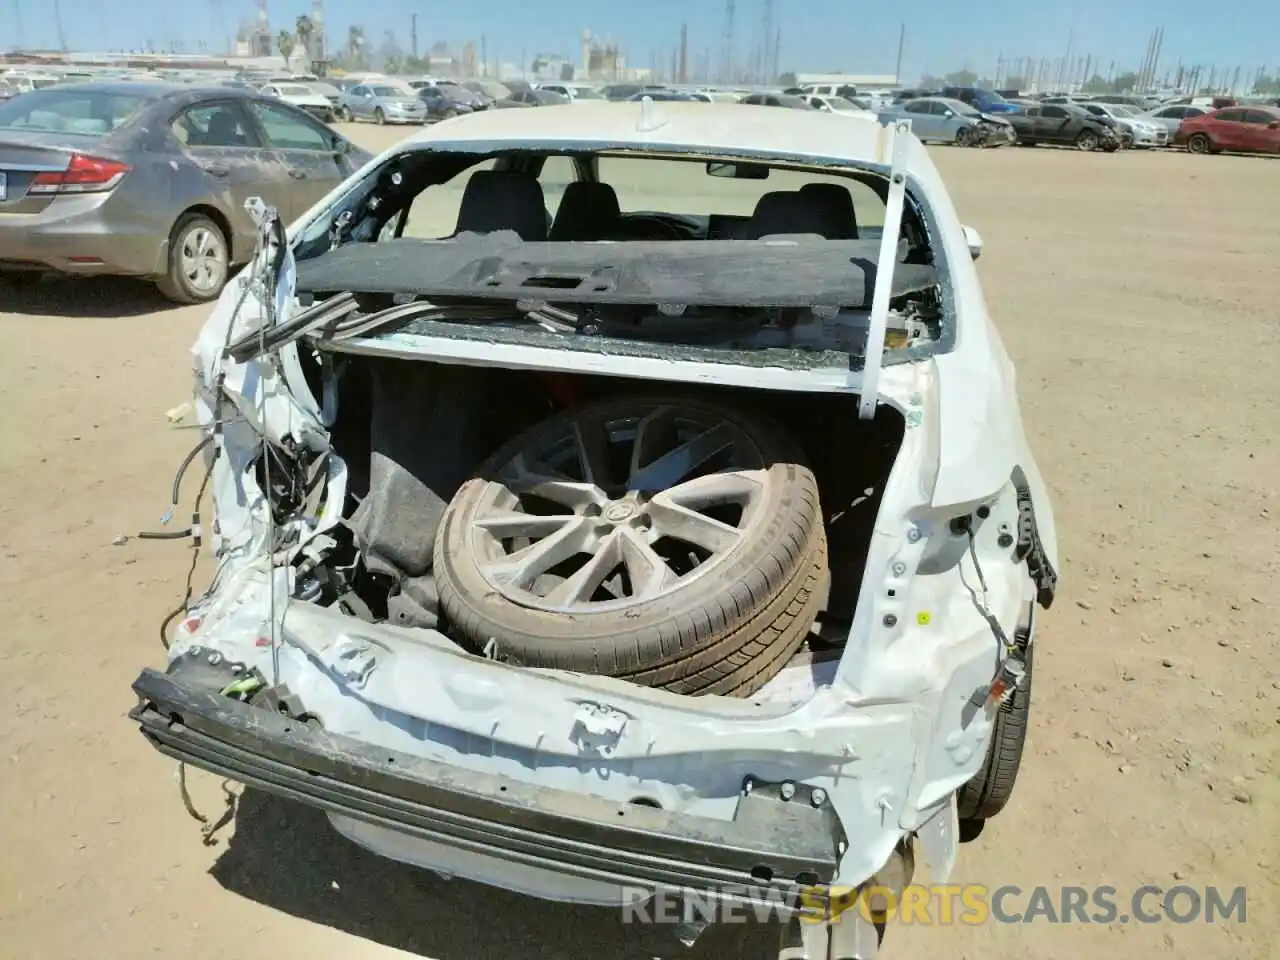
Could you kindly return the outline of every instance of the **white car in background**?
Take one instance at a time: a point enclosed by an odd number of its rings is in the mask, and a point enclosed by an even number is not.
[[[869,104],[855,98],[851,98],[813,94],[807,94],[802,98],[817,110],[827,113],[834,113],[846,116],[864,114],[874,116],[874,112],[870,108]]]
[[[539,82],[532,85],[533,89],[546,91],[557,94],[568,99],[571,104],[584,104],[602,101],[606,99],[596,86],[589,84],[558,82]]]
[[[336,117],[336,107],[329,98],[307,84],[300,82],[273,82],[262,86],[259,91],[266,95],[275,97],[297,107],[327,123],[333,122]]]
[[[988,311],[975,263],[982,240],[962,222],[929,153],[907,124],[857,116],[836,124],[812,110],[742,110],[739,105],[648,101],[557,110],[486,110],[434,126],[390,148],[286,229],[272,211],[254,205],[263,233],[256,260],[229,284],[195,343],[196,409],[205,436],[191,456],[212,492],[216,521],[205,525],[217,567],[207,592],[174,615],[165,669],[140,673],[132,717],[164,755],[323,809],[338,832],[384,857],[549,900],[631,907],[651,896],[696,896],[722,918],[751,904],[780,907],[781,958],[869,960],[880,946],[871,910],[838,911],[867,883],[901,889],[919,858],[938,884],[953,870],[961,830],[997,814],[1011,795],[1026,734],[1038,610],[1054,601],[1058,550],[1050,499],[1024,435],[1013,366]],[[707,925],[700,910],[676,931],[688,943]],[[545,194],[568,180],[550,217]]]

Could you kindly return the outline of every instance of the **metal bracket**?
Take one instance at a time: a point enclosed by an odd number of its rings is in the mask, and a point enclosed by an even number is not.
[[[831,841],[831,849],[838,863],[848,848],[848,837],[826,790],[798,781],[773,782],[748,776],[743,783],[734,817],[735,822],[751,823],[761,836],[781,829],[782,822],[793,822],[797,808],[804,811],[805,820],[811,820]]]
[[[890,178],[883,229],[876,267],[876,279],[866,340],[858,418],[866,420],[874,418],[878,399],[878,383],[883,362],[889,307],[905,200],[906,178],[905,170],[906,150],[911,127],[909,119],[884,123],[883,154],[888,154]]]

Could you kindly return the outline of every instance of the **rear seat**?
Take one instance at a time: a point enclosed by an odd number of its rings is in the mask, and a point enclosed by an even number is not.
[[[553,241],[596,241],[609,238],[618,228],[621,218],[620,208],[616,192],[609,184],[590,181],[573,181],[565,188],[548,238]]]
[[[823,206],[829,231],[823,233],[829,239],[858,239],[859,231],[853,199],[848,188],[840,184],[831,182],[816,182],[803,185],[799,192],[803,195],[813,197]]]
[[[759,198],[752,215],[745,228],[743,238],[753,240],[776,235],[814,235],[827,237],[831,230],[831,217],[821,198],[798,191],[777,191],[766,193]]]
[[[455,232],[488,233],[511,229],[527,242],[546,241],[548,232],[547,213],[542,188],[536,179],[516,172],[484,170],[476,172],[469,178],[461,200]]]

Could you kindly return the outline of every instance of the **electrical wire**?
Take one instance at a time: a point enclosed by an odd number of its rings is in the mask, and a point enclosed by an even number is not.
[[[152,540],[176,540],[192,538],[192,558],[187,573],[182,601],[163,618],[159,629],[161,644],[167,651],[170,647],[168,631],[173,621],[187,611],[194,589],[194,576],[203,543],[200,515],[200,507],[222,448],[217,444],[206,470],[193,509],[191,526],[181,531],[142,531],[135,536],[139,539]],[[214,406],[211,430],[181,462],[171,487],[171,506],[176,506],[180,499],[180,486],[186,471],[199,453],[222,437],[225,375],[225,367],[218,370],[213,386]],[[224,341],[222,356],[226,357],[236,320],[252,289],[254,277],[252,273],[245,278],[239,296],[231,312]],[[274,234],[281,238],[270,273],[278,277],[278,270],[284,259],[283,246],[285,235],[278,218],[272,224]],[[274,319],[274,291],[268,291],[271,295],[265,298],[268,308],[268,319]],[[268,524],[272,520],[268,509]],[[271,604],[274,611],[274,595]]]
[[[177,507],[180,499],[180,487],[186,471],[194,460],[214,439],[211,432],[203,438],[186,456],[180,464],[172,483],[171,490],[171,507]],[[158,536],[154,539],[163,539]]]
[[[200,520],[200,507],[213,472],[218,456],[216,451],[206,470],[193,507],[192,526],[180,535],[193,538],[191,562],[187,572],[183,597],[179,605],[166,616],[160,625],[160,638],[163,648],[169,650],[168,630],[174,620],[187,611],[194,589],[194,575],[199,560],[202,544]],[[179,539],[179,536],[138,534],[140,539]]]

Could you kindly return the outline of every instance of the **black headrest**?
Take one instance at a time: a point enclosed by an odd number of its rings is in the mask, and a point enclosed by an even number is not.
[[[775,191],[761,196],[747,226],[746,239],[758,239],[766,236],[784,234],[808,234],[827,235],[829,218],[820,200],[811,195],[804,195],[799,192]]]
[[[211,115],[208,124],[209,133],[224,136],[231,136],[237,134],[238,126],[236,119],[230,112],[220,111]]]
[[[505,171],[478,171],[471,176],[464,191],[459,210],[456,232],[490,233],[505,230],[514,230],[524,241],[544,241],[547,237],[547,215],[542,188],[536,180],[526,175]]]
[[[815,197],[823,206],[831,226],[831,233],[823,233],[831,239],[858,239],[859,233],[855,209],[852,197],[848,188],[841,184],[829,182],[816,182],[806,184],[800,188],[800,194]]]
[[[587,241],[604,239],[617,225],[620,218],[620,208],[616,193],[608,184],[590,181],[575,181],[568,184],[563,193],[550,234],[550,239],[554,241]]]

